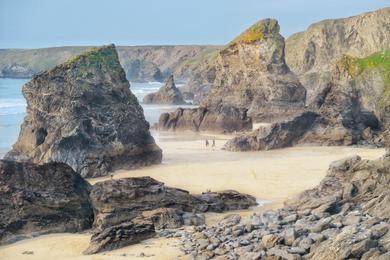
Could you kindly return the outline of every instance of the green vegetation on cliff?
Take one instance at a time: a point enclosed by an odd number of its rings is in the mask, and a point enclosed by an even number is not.
[[[357,58],[346,55],[338,62],[338,66],[349,74],[352,78],[356,78],[366,72],[374,70],[378,70],[382,76],[385,86],[383,94],[379,105],[383,108],[390,106],[390,49],[384,51],[376,53],[364,58]]]

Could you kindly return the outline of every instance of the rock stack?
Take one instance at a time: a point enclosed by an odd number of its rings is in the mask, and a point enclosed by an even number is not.
[[[143,100],[143,103],[148,104],[160,104],[181,105],[186,104],[180,91],[175,85],[173,75],[170,75],[170,76],[167,80],[164,86],[163,86],[155,93],[151,93],[145,96]]]
[[[27,101],[27,114],[22,125],[19,137],[12,150],[4,157],[11,160],[28,161],[36,163],[55,162],[62,162],[67,164],[84,177],[94,177],[107,175],[111,171],[121,168],[127,168],[160,163],[162,156],[161,150],[155,143],[149,131],[149,125],[144,117],[142,108],[139,104],[136,97],[130,92],[129,83],[119,62],[117,53],[114,45],[92,49],[48,71],[36,76],[23,86],[23,93]]]

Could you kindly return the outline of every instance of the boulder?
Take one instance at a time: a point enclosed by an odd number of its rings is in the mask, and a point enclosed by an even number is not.
[[[167,80],[164,86],[161,87],[157,92],[146,95],[143,100],[143,103],[148,104],[160,104],[181,105],[186,104],[180,91],[175,85],[173,75],[170,75]]]
[[[77,232],[91,228],[94,217],[88,194],[91,186],[78,174],[71,169],[67,164],[53,162],[41,165],[36,165],[31,163],[0,160],[0,244],[5,244],[21,239],[49,233],[72,232]]]
[[[152,237],[155,236],[155,231],[153,223],[151,221],[147,221],[143,219],[135,219],[130,222],[123,223],[119,225],[109,227],[101,231],[99,231],[93,234],[88,248],[82,253],[87,254],[93,254],[101,252],[108,251],[119,248],[138,243],[139,242]]]
[[[30,161],[35,163],[56,162],[62,162],[70,166],[84,177],[94,177],[107,175],[111,171],[121,168],[129,168],[160,163],[162,156],[161,150],[155,143],[149,131],[149,125],[143,116],[143,111],[136,98],[131,92],[124,71],[119,62],[117,53],[114,45],[92,49],[52,69],[37,75],[30,81],[23,86],[23,93],[27,101],[27,114],[22,125],[18,140],[5,158],[20,161]]]

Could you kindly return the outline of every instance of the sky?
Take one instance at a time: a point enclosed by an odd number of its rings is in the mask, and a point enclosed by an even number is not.
[[[259,20],[266,18],[275,18],[279,21],[282,34],[287,37],[295,32],[305,30],[310,24],[324,19],[346,17],[390,6],[390,0],[191,0],[42,0],[0,0],[0,48],[36,48],[58,46],[83,45],[99,45],[111,43],[118,45],[166,45],[189,44],[210,44],[221,45],[227,43],[252,24]]]

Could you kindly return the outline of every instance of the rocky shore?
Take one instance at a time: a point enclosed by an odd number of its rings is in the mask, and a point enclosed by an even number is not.
[[[296,198],[286,202],[286,206],[281,209],[267,212],[261,215],[254,214],[248,219],[242,219],[237,215],[231,215],[215,226],[198,226],[194,232],[186,232],[181,235],[182,250],[193,259],[384,259],[390,258],[389,206],[388,202],[389,196],[388,188],[390,177],[390,159],[388,155],[374,161],[364,160],[356,156],[332,163],[325,178],[316,188],[304,192]]]
[[[170,75],[165,83],[157,92],[146,95],[143,100],[143,103],[148,104],[161,104],[182,105],[187,104],[184,100],[182,94],[178,88],[176,86],[174,80],[173,75]]]

